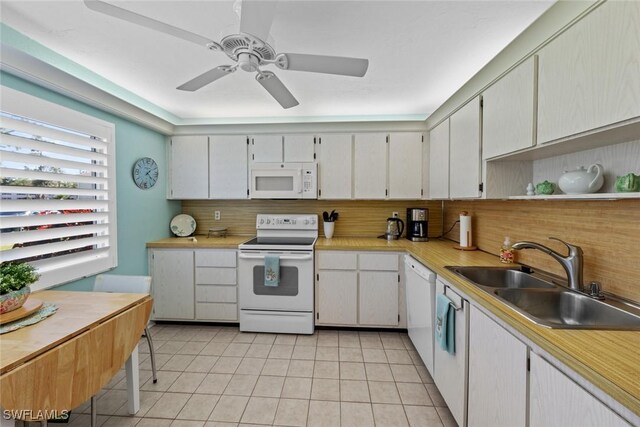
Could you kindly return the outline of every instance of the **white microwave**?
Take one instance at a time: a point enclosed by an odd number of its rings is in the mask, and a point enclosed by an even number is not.
[[[250,199],[317,199],[317,164],[315,163],[256,163],[251,165],[250,174]]]

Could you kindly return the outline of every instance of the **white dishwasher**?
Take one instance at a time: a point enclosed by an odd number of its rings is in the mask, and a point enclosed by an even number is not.
[[[407,323],[408,335],[431,375],[434,375],[434,337],[435,299],[436,274],[425,267],[409,255],[405,255],[405,264],[406,295],[407,315]]]

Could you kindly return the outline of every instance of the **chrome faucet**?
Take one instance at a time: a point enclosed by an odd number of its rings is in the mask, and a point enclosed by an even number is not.
[[[583,250],[578,246],[572,245],[557,238],[549,237],[549,239],[555,240],[561,242],[568,248],[569,252],[567,257],[545,246],[534,242],[524,241],[513,243],[512,248],[516,250],[527,249],[537,249],[549,255],[561,264],[567,274],[568,284],[570,289],[579,291],[583,291]]]

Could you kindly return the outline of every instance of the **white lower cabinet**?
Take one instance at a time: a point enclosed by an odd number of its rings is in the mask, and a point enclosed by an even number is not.
[[[356,271],[350,271],[330,270],[318,272],[317,301],[317,314],[316,324],[323,324],[357,325],[358,321],[357,317],[358,289],[358,277]]]
[[[359,276],[359,322],[361,325],[380,326],[397,326],[399,319],[398,303],[390,304],[390,301],[398,302],[398,295],[399,281],[397,272],[375,271],[360,271]]]
[[[154,300],[153,311],[153,319],[159,319],[194,320],[194,314],[194,250],[153,250],[150,255],[152,282],[152,288],[151,292]]]
[[[223,321],[238,321],[237,289],[237,268],[236,259],[237,255],[235,250],[203,250],[195,251],[195,291],[196,320]]]
[[[175,250],[155,249],[150,252],[150,269],[152,277],[152,293],[154,300],[154,320],[184,320],[228,322],[238,320],[236,249],[205,249],[191,250],[179,249]]]
[[[395,253],[342,251],[318,251],[316,270],[316,325],[335,325],[373,327],[405,327],[399,320],[401,313],[399,301],[404,297],[399,279],[399,254]]]
[[[469,368],[468,391],[468,427],[492,426],[497,427],[511,427],[526,426],[527,386],[527,346],[474,306],[471,305],[469,331]]]
[[[529,396],[530,414],[530,427],[616,427],[620,426],[629,427],[628,423],[585,390],[544,359],[535,353],[531,353],[530,390]]]
[[[434,349],[434,381],[458,425],[466,426],[467,402],[468,350],[469,304],[454,287],[439,277],[436,283],[436,302],[439,294],[444,294],[450,299],[455,310],[454,329],[454,336],[455,350],[453,354],[443,349],[436,343]]]

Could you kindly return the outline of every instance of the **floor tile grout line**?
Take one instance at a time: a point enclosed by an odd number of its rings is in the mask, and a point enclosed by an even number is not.
[[[176,353],[166,354],[170,359],[176,356],[193,356],[194,358],[186,366],[177,368],[176,373],[177,375],[175,380],[169,384],[167,389],[159,392],[160,396],[159,399],[169,393],[176,393],[168,390],[183,373],[200,373],[204,375],[198,386],[192,393],[180,391],[178,393],[189,394],[190,398],[196,394],[197,389],[203,382],[207,375],[211,374],[211,372],[222,357],[234,357],[240,359],[230,374],[231,380],[225,386],[220,397],[228,390],[232,378],[237,375],[254,375],[252,374],[238,374],[239,367],[247,358],[247,354],[252,344],[254,344],[259,335],[255,335],[249,339],[243,339],[235,341],[241,335],[232,330],[218,329],[209,341],[197,340],[194,338],[200,338],[197,333],[191,334],[185,342],[198,342],[202,348],[197,354],[178,353],[186,344],[183,345]],[[342,421],[344,415],[342,412],[343,392],[341,383],[344,379],[345,372],[342,366],[346,363],[360,364],[364,370],[364,378],[367,383],[367,390],[369,394],[369,407],[373,410],[374,402],[371,401],[371,379],[366,369],[366,363],[378,363],[383,366],[387,366],[390,371],[391,365],[408,366],[413,366],[416,374],[420,376],[420,380],[416,384],[421,384],[429,395],[429,392],[418,369],[422,367],[422,364],[408,353],[412,348],[406,346],[407,342],[402,335],[388,335],[389,339],[385,340],[387,344],[387,348],[383,345],[377,348],[382,350],[386,360],[385,362],[366,362],[364,359],[364,349],[369,347],[362,347],[363,337],[359,334],[355,335],[358,341],[359,346],[355,346],[352,338],[354,335],[350,333],[341,334],[342,331],[334,331],[338,339],[338,345],[336,349],[338,352],[338,356],[336,360],[330,360],[325,362],[333,362],[337,363],[338,369],[338,375],[337,379],[338,385],[338,405],[340,409],[340,421]],[[302,342],[298,342],[303,336],[296,336],[294,341],[289,342],[285,341],[276,343],[278,339],[278,335],[274,336],[271,342],[269,351],[266,356],[258,358],[265,361],[265,365],[268,360],[286,360],[287,365],[286,372],[282,375],[275,375],[278,377],[283,377],[283,388],[287,378],[308,378],[311,384],[311,393],[313,390],[314,381],[321,379],[315,376],[315,364],[321,360],[317,359],[318,355],[318,351],[322,346],[317,345],[319,344],[321,333],[314,341],[305,341],[305,344],[312,344],[309,346],[302,346]],[[220,355],[206,355],[217,358],[212,367],[205,371],[196,372],[188,371],[188,367],[195,359],[198,355],[202,355],[202,351],[212,342],[218,342],[222,344],[226,344]],[[291,364],[295,360],[311,362],[314,366],[310,377],[298,377],[290,376]],[[281,359],[269,358],[274,345],[287,345],[292,347],[290,358]],[[293,354],[299,343],[301,347],[313,347],[313,358],[294,358]],[[222,356],[227,348],[233,344],[247,344],[247,350],[240,355],[232,355]],[[388,359],[388,355],[399,351],[404,350],[401,354],[407,355],[411,359],[411,363],[391,363]],[[357,357],[345,356],[343,355],[352,351],[339,351],[342,349],[358,349],[362,357],[361,361]],[[215,336],[219,334],[228,332],[234,338],[227,336],[221,341],[214,341]],[[280,400],[283,400],[281,389],[272,424],[275,424],[275,418],[280,407]],[[310,416],[311,394],[307,403],[307,422],[309,422]],[[392,371],[392,380],[394,383],[396,392],[399,394],[398,382]],[[444,419],[442,414],[437,411],[437,407],[432,403],[432,407],[435,409],[442,424],[444,424]],[[247,399],[247,403],[253,396],[258,380],[251,388],[251,395]],[[400,396],[400,404],[403,405],[405,417],[409,418],[406,411],[406,407]],[[181,407],[174,420],[181,419],[177,417],[187,404],[188,400]],[[242,412],[240,421],[247,411],[248,402]],[[266,366],[262,366],[257,376],[261,376]],[[398,343],[393,341],[401,341],[405,348],[394,348],[399,347]],[[106,419],[119,416],[115,414],[105,415]],[[350,380],[360,380],[361,377],[356,376]],[[215,405],[209,414],[208,420],[215,409]],[[171,336],[177,336],[178,332],[174,332]],[[340,339],[341,335],[343,340],[341,347]],[[399,362],[399,359],[395,359],[394,362]],[[118,390],[113,388],[105,390]],[[375,416],[372,412],[373,417],[375,423]],[[369,335],[368,336],[375,337],[375,335]],[[296,399],[299,397],[294,397],[291,399]],[[402,358],[401,355],[396,357]],[[178,337],[183,338],[187,339],[186,337]],[[309,353],[309,350],[304,351]]]

